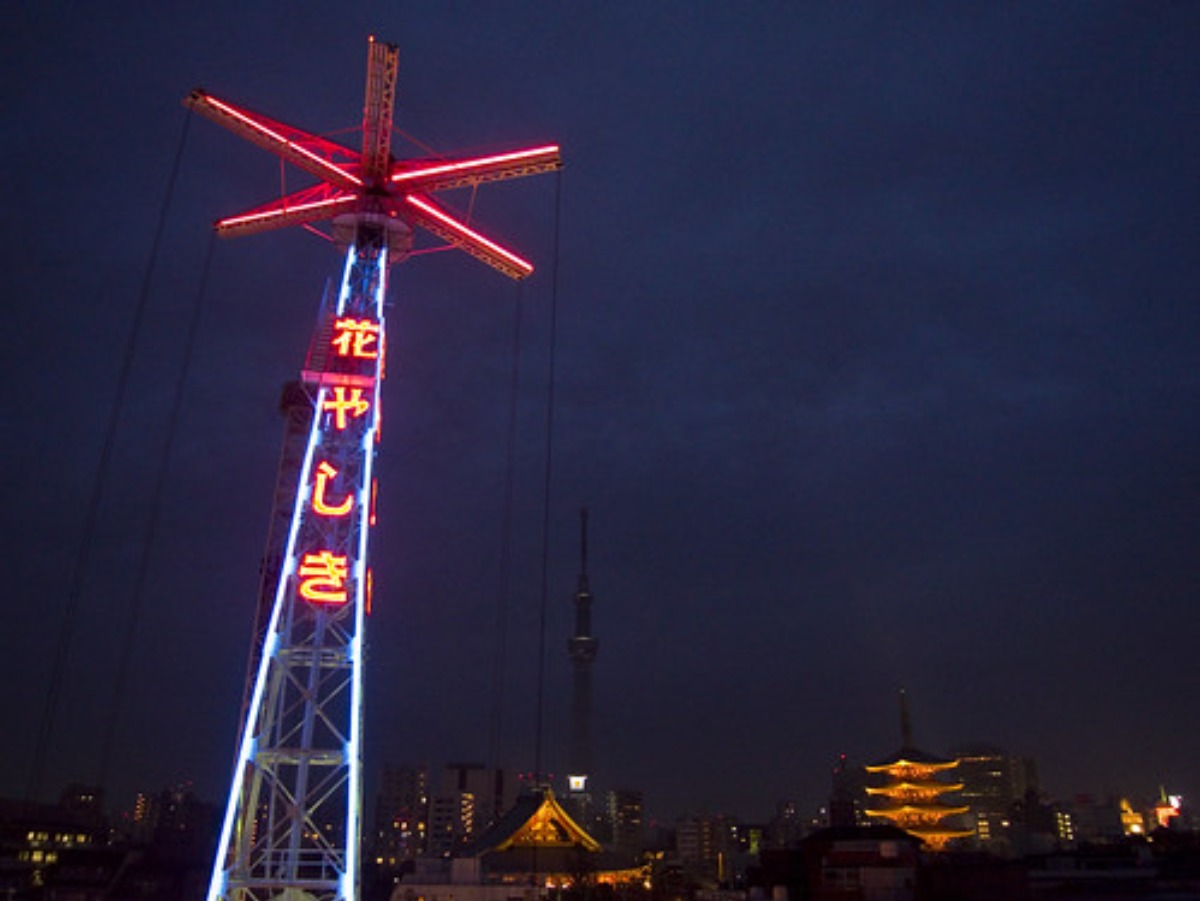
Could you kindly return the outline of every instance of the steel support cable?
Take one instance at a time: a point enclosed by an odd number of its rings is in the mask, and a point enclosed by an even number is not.
[[[142,538],[123,639],[120,647],[117,670],[114,678],[100,757],[97,784],[103,786],[107,780],[122,710],[128,673],[143,603],[145,585],[153,544],[162,508],[162,500],[196,339],[208,284],[216,238],[215,231],[210,233],[208,246],[184,344],[183,354],[174,390],[166,434],[160,454],[150,501],[150,511]]]
[[[83,529],[71,572],[63,614],[52,662],[50,681],[35,742],[33,758],[27,780],[25,798],[30,803],[39,796],[54,727],[84,579],[90,561],[99,511],[110,466],[121,413],[124,409],[133,361],[142,329],[152,275],[156,265],[167,216],[170,207],[191,121],[190,108],[185,118],[153,236],[150,253],[135,304],[133,321],[123,354],[117,381],[117,389],[105,429],[105,436],[85,512]]]
[[[551,499],[555,394],[559,252],[561,224],[562,170],[557,173],[555,201],[555,228],[551,280],[550,326],[547,389],[547,401],[541,542],[541,577],[539,623],[535,738],[535,779],[539,781],[543,778],[543,745],[545,696],[546,640],[548,601],[549,538]]]
[[[441,160],[449,159],[430,145],[401,129],[393,127],[393,133],[399,135],[401,139],[410,143],[431,156]]]
[[[512,592],[511,571],[516,444],[518,416],[519,378],[522,347],[523,281],[517,281],[512,340],[512,361],[509,389],[509,402],[502,516],[499,581],[496,616],[496,646],[493,673],[489,743],[489,758],[493,766],[500,766],[503,738],[504,675],[507,651],[507,614]]]

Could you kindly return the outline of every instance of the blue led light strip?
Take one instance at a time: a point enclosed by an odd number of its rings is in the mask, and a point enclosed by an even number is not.
[[[368,601],[368,553],[374,454],[378,429],[384,338],[383,302],[386,290],[387,252],[381,235],[368,233],[370,247],[354,246],[347,252],[335,315],[376,329],[347,375],[336,355],[315,391],[313,419],[300,472],[280,576],[237,755],[232,786],[224,816],[208,899],[267,898],[294,887],[321,899],[356,899],[360,880],[361,756],[365,614]],[[313,510],[313,476],[318,454],[338,472],[343,495],[356,500],[346,516]],[[300,595],[310,558],[322,555],[346,562],[344,575],[318,577],[320,587],[333,591],[344,584],[344,603],[313,602]],[[339,430],[337,413],[326,409],[340,381],[370,398],[368,410],[347,416]],[[322,823],[341,822],[341,835],[323,833]]]

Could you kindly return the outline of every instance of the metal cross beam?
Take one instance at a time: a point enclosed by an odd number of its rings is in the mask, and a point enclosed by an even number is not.
[[[524,278],[533,272],[532,264],[477,231],[433,200],[430,193],[557,170],[564,165],[557,144],[486,156],[454,159],[426,158],[395,160],[390,150],[398,61],[397,47],[370,39],[361,152],[216,98],[200,89],[193,90],[184,103],[195,111],[318,178],[319,183],[215,223],[215,228],[223,237],[251,234],[291,225],[305,224],[348,216],[374,215],[408,228],[421,227],[514,279]]]

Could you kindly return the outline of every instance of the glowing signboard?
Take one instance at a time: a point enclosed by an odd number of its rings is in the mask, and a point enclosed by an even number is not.
[[[297,572],[300,579],[298,589],[301,596],[316,603],[344,604],[348,599],[346,584],[348,573],[348,558],[344,555],[336,555],[326,549],[316,553],[306,553]]]
[[[363,388],[349,388],[342,386],[338,386],[331,389],[332,398],[327,397],[322,405],[322,411],[334,412],[334,427],[340,431],[346,429],[348,422],[347,417],[357,418],[366,414],[372,404],[363,397]]]
[[[379,358],[377,345],[380,328],[378,323],[366,319],[358,320],[350,318],[343,318],[336,321],[334,325],[335,334],[331,343],[340,357],[368,360]]]
[[[326,498],[329,482],[337,476],[338,470],[326,461],[322,461],[317,467],[312,498],[312,505],[314,512],[322,516],[339,517],[347,515],[353,507],[353,495],[348,495],[339,503],[329,503]]]

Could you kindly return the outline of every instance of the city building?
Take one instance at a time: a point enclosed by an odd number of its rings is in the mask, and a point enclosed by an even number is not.
[[[860,825],[862,818],[862,809],[861,800],[865,795],[866,783],[864,770],[857,767],[849,767],[846,754],[841,754],[835,763],[831,776],[831,792],[825,825],[833,827],[842,827]]]
[[[82,809],[71,801],[72,789],[67,789],[59,804],[46,804],[0,798],[0,891],[11,897],[27,897],[26,893],[53,884],[55,871],[71,858],[79,859],[76,851],[102,849],[108,844],[107,827],[90,806]],[[101,878],[110,879],[118,864],[120,859],[108,861]]]
[[[389,765],[384,767],[375,806],[374,855],[377,865],[393,867],[402,861],[415,859],[427,853],[430,794],[429,767],[422,765],[413,766]]]
[[[774,898],[801,898],[813,901],[914,901],[917,890],[920,839],[893,825],[831,827],[818,830],[802,840],[798,849],[769,850],[763,853],[760,871],[755,878],[764,895]]]
[[[610,846],[614,851],[635,854],[643,850],[644,834],[644,801],[643,794],[639,789],[610,790],[606,795],[607,821],[610,831]]]
[[[954,774],[962,786],[958,793],[959,801],[970,808],[964,819],[973,830],[978,843],[988,849],[1001,850],[1007,843],[1014,807],[1031,790],[1036,793],[1038,786],[1036,766],[1032,759],[1009,753],[998,747],[986,744],[969,744],[952,749],[952,757],[960,762]]]
[[[761,851],[768,829],[763,826],[749,827],[732,817],[724,815],[697,814],[677,820],[675,826],[675,849],[678,861],[686,873],[701,885],[714,887],[733,884],[744,870],[752,852],[755,857]]]
[[[1013,804],[1007,834],[1006,852],[1014,856],[1049,853],[1055,849],[1072,846],[1075,841],[1075,822],[1070,810],[1061,804],[1045,802],[1035,789],[1029,787],[1023,797]]]
[[[1112,844],[1121,840],[1125,834],[1125,827],[1122,818],[1121,798],[1109,797],[1099,798],[1089,794],[1081,794],[1075,796],[1070,805],[1070,811],[1074,829],[1074,837],[1077,842],[1091,844]]]
[[[476,820],[472,837],[479,830],[485,829],[511,809],[521,795],[523,784],[521,776],[514,770],[497,767],[489,767],[477,762],[464,763],[449,763],[444,767],[440,784],[440,792],[450,794],[469,794],[473,799]]]
[[[148,799],[146,806],[146,821],[143,825],[149,827],[147,842],[160,858],[211,863],[219,821],[219,810],[213,805],[202,801],[195,796],[190,782],[171,784],[152,796],[139,795],[139,799]]]
[[[371,863],[378,870],[390,872],[422,857],[447,857],[457,854],[516,803],[524,784],[522,775],[511,769],[488,767],[481,763],[449,763],[435,771],[425,764],[409,765],[390,764],[384,767],[375,799],[373,826],[368,846]]]
[[[109,899],[193,901],[202,898],[212,864],[218,821],[217,807],[196,800],[187,784],[170,786],[159,792],[141,794],[136,809],[141,810],[140,837],[133,838],[132,817],[125,816],[125,826],[115,838],[102,809],[103,794],[97,787],[69,785],[56,805],[0,798],[0,897],[15,899],[59,899],[63,901],[105,901]]]
[[[435,857],[449,857],[458,853],[476,832],[475,799],[471,792],[453,791],[436,793],[430,799],[427,832],[427,855]]]
[[[777,801],[775,814],[770,821],[769,825],[768,840],[770,846],[777,849],[790,848],[796,847],[806,831],[804,819],[801,815],[798,803],[791,799]]]

